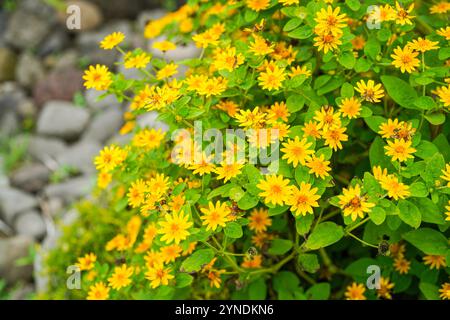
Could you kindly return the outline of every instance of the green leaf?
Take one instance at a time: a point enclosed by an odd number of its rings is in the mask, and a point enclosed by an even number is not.
[[[438,207],[431,199],[427,198],[414,198],[416,199],[411,199],[411,203],[412,202],[419,208],[422,215],[422,221],[429,223],[432,223],[440,225],[444,225],[445,221],[444,217]]]
[[[446,137],[443,133],[442,133],[438,135],[433,141],[434,144],[442,154],[445,160],[445,162],[450,162],[450,145]]]
[[[309,214],[304,216],[302,215],[298,215],[300,216],[296,217],[296,229],[298,234],[302,236],[305,236],[309,231],[311,227],[314,220],[314,216],[313,214]]]
[[[369,212],[369,216],[372,221],[373,222],[377,225],[380,225],[385,221],[386,217],[386,213],[384,209],[380,207],[375,207]]]
[[[329,283],[323,282],[324,283],[319,283],[314,285],[307,290],[306,294],[309,300],[326,300],[329,298],[330,294],[331,288]]]
[[[261,277],[252,282],[249,286],[248,292],[249,294],[249,298],[252,300],[265,300],[267,295],[267,286],[265,280]]]
[[[298,27],[302,22],[302,20],[298,18],[293,18],[289,20],[288,21],[285,25],[284,24],[283,31],[288,32]]]
[[[354,11],[358,11],[360,9],[361,5],[360,1],[358,0],[345,0],[346,5],[352,10]]]
[[[446,118],[445,114],[441,112],[433,112],[435,113],[425,114],[424,116],[427,121],[433,125],[440,125],[444,123]]]
[[[278,205],[272,208],[269,208],[268,212],[269,216],[273,216],[281,214],[285,212],[289,209],[289,206],[278,206]]]
[[[449,58],[450,56],[450,48],[448,47],[443,47],[439,49],[438,56],[439,60],[445,60]]]
[[[307,253],[303,253],[298,255],[298,262],[301,268],[310,273],[315,273],[319,268],[320,267],[317,255],[315,254]]]
[[[432,143],[428,141],[424,140],[422,140],[416,148],[417,151],[415,153],[416,156],[423,159],[427,159],[432,157],[433,155],[439,151],[437,147]]]
[[[224,234],[230,238],[235,238],[233,239],[241,238],[243,235],[243,231],[241,225],[235,222],[229,222],[224,229]]]
[[[343,52],[339,58],[338,57],[338,62],[347,69],[353,69],[354,66],[356,62],[356,59],[353,53],[354,52],[350,52],[346,51],[348,52]]]
[[[282,255],[286,253],[292,248],[293,244],[291,240],[283,239],[275,239],[271,242],[271,246],[268,250],[269,254],[276,255]]]
[[[239,208],[243,210],[248,210],[256,206],[258,206],[257,205],[259,201],[258,197],[251,195],[248,191],[237,203]]]
[[[190,272],[199,271],[202,267],[204,265],[210,262],[214,257],[214,251],[211,249],[202,249],[195,251],[193,254],[183,261],[181,267],[183,271]]]
[[[387,122],[387,121],[384,117],[378,116],[372,116],[364,118],[364,120],[371,130],[375,132],[376,133],[378,133],[380,125],[383,123]]]
[[[419,284],[419,288],[420,290],[427,300],[440,300],[439,293],[439,289],[436,285],[424,282],[422,282]]]
[[[190,275],[186,273],[178,273],[175,277],[176,288],[183,288],[188,286],[192,283],[194,278]]]
[[[342,97],[346,98],[350,98],[354,96],[354,89],[352,85],[350,83],[346,82],[342,85],[340,93]]]
[[[246,22],[251,22],[257,19],[258,15],[258,12],[249,9],[245,11],[245,13],[244,18]]]
[[[286,101],[286,105],[289,112],[293,113],[298,111],[302,109],[305,103],[305,99],[304,97],[300,95],[295,94],[290,96],[289,96]]]
[[[424,110],[428,110],[436,108],[436,103],[431,97],[425,96],[420,96],[422,97],[418,97],[414,102],[414,105],[420,109]]]
[[[402,237],[407,241],[423,252],[428,255],[445,255],[448,248],[448,243],[446,237],[438,231],[430,228],[422,228],[405,233]]]
[[[406,82],[394,76],[389,76],[385,75],[381,76],[381,80],[386,90],[389,95],[396,103],[405,108],[410,109],[415,109],[414,102],[417,98],[417,92]]]
[[[375,39],[373,38],[370,38],[366,43],[366,44],[364,47],[364,53],[374,61],[379,53],[380,55],[381,49],[380,43]]]
[[[436,179],[437,180],[438,180],[441,174],[442,169],[444,169],[445,165],[445,161],[443,157],[440,153],[436,153],[434,156],[429,159],[423,172],[421,172],[421,176],[424,180],[426,183],[428,187],[434,187]]]
[[[314,250],[331,245],[339,240],[343,237],[344,233],[342,226],[339,226],[332,222],[325,222],[318,224],[314,231],[310,235],[307,240],[305,244],[306,247],[312,250]]]
[[[408,187],[410,187],[409,192],[410,190],[410,196],[413,197],[426,197],[428,194],[428,190],[424,183],[420,182],[414,182]]]
[[[298,185],[302,184],[300,183],[303,182],[309,182],[310,178],[309,169],[306,167],[299,165],[295,170],[295,179]]]
[[[409,201],[405,200],[399,200],[398,204],[399,214],[400,219],[404,222],[412,227],[417,229],[420,226],[421,222],[421,214],[419,210],[414,204]]]
[[[304,25],[288,33],[288,37],[290,37],[296,39],[306,39],[311,37],[313,33],[313,29],[309,26],[308,25]]]

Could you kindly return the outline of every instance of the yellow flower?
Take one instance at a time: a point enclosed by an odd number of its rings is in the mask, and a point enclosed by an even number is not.
[[[220,288],[222,280],[221,279],[220,274],[226,271],[224,270],[213,270],[208,273],[208,278],[210,281],[210,287],[213,287]]]
[[[394,139],[394,141],[387,141],[388,145],[384,147],[386,151],[386,155],[390,156],[393,162],[397,160],[401,162],[405,161],[410,158],[414,158],[415,157],[411,154],[417,151],[416,150],[416,149],[411,147],[412,141],[406,141],[403,139]]]
[[[153,267],[148,269],[148,270],[145,274],[146,279],[147,279],[151,282],[151,286],[153,289],[158,287],[161,285],[165,285],[166,287],[169,283],[169,280],[173,279],[175,277],[171,274],[170,273],[170,269],[165,269],[163,265],[161,264],[160,264]]]
[[[423,53],[427,51],[439,49],[439,46],[436,45],[440,42],[436,41],[432,41],[425,38],[420,37],[408,43],[407,47],[408,46],[412,49]]]
[[[285,102],[275,102],[270,108],[268,111],[268,118],[271,122],[279,120],[286,122],[287,122],[290,115]]]
[[[155,148],[159,147],[165,136],[165,133],[160,129],[156,130],[152,128],[153,129],[144,129],[135,134],[132,140],[133,147],[134,146],[140,148],[142,148],[147,151]]]
[[[108,278],[109,285],[114,289],[118,290],[131,284],[131,280],[130,277],[131,277],[133,273],[133,269],[132,267],[128,267],[126,266],[128,265],[124,264],[123,265],[119,267],[115,267],[113,274]]]
[[[384,91],[381,84],[377,84],[372,80],[368,80],[367,85],[364,80],[360,80],[356,85],[355,90],[360,93],[361,97],[366,101],[374,103],[380,102],[380,98],[384,97]]]
[[[334,127],[326,130],[322,133],[322,135],[325,140],[325,145],[329,146],[335,151],[339,150],[337,149],[342,149],[343,147],[341,142],[348,141],[348,135],[344,133],[347,129],[344,127]]]
[[[239,66],[244,63],[244,56],[240,53],[236,53],[236,48],[229,46],[223,49],[217,49],[216,53],[214,56],[213,65],[219,70],[225,70],[232,71]]]
[[[388,173],[386,168],[383,169],[379,166],[374,166],[372,169],[372,170],[374,177],[377,181],[381,181],[387,177]]]
[[[410,195],[409,186],[406,185],[398,181],[398,178],[394,175],[389,175],[387,176],[382,178],[380,182],[382,188],[388,192],[388,196],[395,199],[396,200],[400,199],[404,199]]]
[[[359,284],[355,282],[354,281],[351,285],[347,286],[345,294],[346,300],[365,300],[367,299],[364,294],[366,289],[365,290],[365,286],[363,284]]]
[[[353,97],[349,98],[343,98],[339,106],[341,112],[343,116],[350,118],[348,119],[356,118],[359,116],[361,109],[361,105],[360,101]]]
[[[163,79],[168,78],[178,73],[177,69],[178,67],[178,65],[173,63],[170,63],[165,66],[157,72],[156,77],[158,80],[162,80]]]
[[[99,173],[97,179],[97,185],[100,189],[104,189],[108,186],[112,179],[112,175],[110,173],[101,171],[103,172],[101,172]]]
[[[228,84],[228,80],[222,77],[214,77],[208,79],[200,84],[200,86],[197,91],[200,95],[204,95],[207,97],[219,95],[227,89]]]
[[[406,46],[402,49],[399,45],[394,51],[394,54],[390,54],[393,59],[392,63],[395,67],[400,69],[402,73],[406,72],[410,73],[414,71],[418,67],[420,63],[419,59],[415,58],[420,54],[417,52],[413,51],[411,47]]]
[[[184,33],[188,33],[192,31],[193,29],[193,20],[189,18],[182,20],[179,25],[180,32]]]
[[[226,112],[231,117],[235,117],[235,116],[239,110],[239,107],[234,101],[230,100],[222,100],[215,106],[219,109]]]
[[[76,266],[81,270],[79,271],[87,270],[85,271],[93,269],[96,261],[97,260],[97,256],[93,253],[89,253],[82,257],[78,258],[78,263],[77,261]]]
[[[390,138],[394,137],[397,131],[401,128],[402,122],[399,122],[397,118],[392,121],[392,119],[388,119],[388,121],[380,125],[378,133],[384,138]]]
[[[436,89],[435,92],[439,97],[441,102],[443,103],[445,107],[450,107],[450,85],[448,86],[443,86]]]
[[[248,225],[250,230],[254,231],[257,233],[265,232],[266,231],[268,226],[271,226],[272,222],[272,221],[268,214],[268,210],[264,208],[261,208],[257,209],[253,209],[250,215],[249,219],[249,223]]]
[[[279,3],[283,4],[283,6],[287,6],[297,4],[299,4],[300,0],[278,0]]]
[[[142,69],[146,68],[146,67],[150,61],[150,57],[147,53],[143,52],[136,54],[129,53],[125,55],[124,62],[124,67],[127,69],[133,68]]]
[[[197,47],[202,48],[206,48],[211,45],[212,46],[216,46],[219,44],[219,40],[220,36],[216,33],[212,32],[212,30],[206,30],[205,32],[195,35],[192,38],[194,41]]]
[[[128,199],[128,203],[134,208],[138,207],[144,202],[145,198],[145,193],[150,191],[151,190],[149,187],[148,182],[141,179],[139,179],[134,182],[130,185],[129,191],[127,195]]]
[[[154,223],[150,223],[145,227],[143,237],[143,241],[149,245],[150,245],[154,242],[153,241],[157,234],[158,230],[155,224]]]
[[[365,48],[366,42],[363,36],[357,36],[351,40],[352,46],[354,50],[361,50]]]
[[[165,40],[163,41],[155,42],[152,44],[152,48],[160,50],[164,52],[177,49],[176,48],[176,46],[174,43],[170,41]]]
[[[371,14],[375,14],[376,19],[375,22],[378,22],[378,18],[379,20],[379,22],[389,21],[395,20],[396,16],[396,12],[394,8],[388,4],[387,4],[383,6],[378,6],[379,14],[378,14],[376,10],[374,13]]]
[[[445,206],[445,208],[447,211],[445,213],[446,217],[445,219],[446,221],[450,221],[450,199],[447,206]]]
[[[114,250],[121,251],[127,250],[129,247],[129,239],[123,235],[121,234],[120,234],[116,236],[107,243],[105,248],[107,252],[108,251]]]
[[[219,180],[223,178],[224,182],[224,183],[237,176],[242,173],[241,172],[244,165],[243,163],[234,162],[232,163],[223,162],[220,166],[215,167],[215,172],[218,176],[215,178]]]
[[[256,34],[253,34],[253,36],[254,42],[250,44],[249,49],[250,52],[257,56],[264,56],[273,52],[274,52],[274,48],[275,44],[271,44],[265,39],[263,37]]]
[[[411,263],[402,256],[398,257],[397,256],[394,260],[394,266],[395,270],[399,272],[399,274],[406,274],[409,272],[410,266]]]
[[[274,64],[269,67],[259,74],[258,78],[259,84],[263,89],[271,91],[273,90],[277,90],[282,87],[282,83],[286,78],[285,72],[284,68],[281,68]]]
[[[445,256],[437,255],[427,255],[423,257],[424,263],[425,265],[429,265],[429,267],[432,271],[432,269],[437,269],[437,270],[444,266],[444,269],[447,265],[446,264]]]
[[[97,64],[95,67],[91,65],[84,73],[83,78],[85,80],[84,85],[87,89],[93,88],[96,90],[107,90],[112,82],[112,75],[107,66]]]
[[[241,263],[242,267],[252,269],[256,269],[261,267],[262,260],[262,256],[260,255],[256,255],[254,256],[246,256],[245,255],[244,260],[242,264]]]
[[[199,152],[201,159],[197,159],[195,155],[194,156],[194,162],[188,166],[188,170],[193,170],[193,174],[198,174],[201,176],[205,175],[203,174],[208,174],[212,172],[215,172],[215,165],[214,167],[212,156],[206,156],[205,152],[204,154]]]
[[[318,123],[313,121],[309,121],[308,123],[305,123],[303,128],[302,129],[302,130],[307,137],[312,137],[317,139],[321,137],[321,135],[319,125]]]
[[[87,298],[87,300],[105,300],[109,298],[109,293],[110,289],[108,287],[107,288],[103,282],[99,282],[95,284],[90,286]]]
[[[188,229],[194,225],[189,219],[189,215],[185,215],[183,211],[180,211],[178,215],[176,212],[172,214],[167,214],[164,221],[160,222],[161,229],[157,232],[164,235],[161,237],[161,241],[165,241],[168,245],[172,242],[179,244],[183,240],[185,240],[190,233],[189,233]]]
[[[343,194],[338,196],[339,201],[339,205],[343,211],[344,216],[351,216],[352,221],[355,221],[358,217],[363,218],[365,213],[371,212],[371,208],[376,205],[367,201],[366,197],[361,195],[361,189],[358,184],[353,187],[351,186],[343,189]]]
[[[447,282],[443,284],[439,290],[440,296],[442,300],[450,300],[450,283],[447,283]]]
[[[396,1],[396,18],[395,20],[396,24],[404,25],[407,24],[412,25],[412,23],[411,19],[415,17],[416,16],[411,16],[410,14],[414,8],[414,3],[413,3],[409,6],[407,10],[406,10],[400,5],[398,1]]]
[[[149,191],[150,191],[154,194],[161,196],[165,194],[169,187],[169,177],[165,177],[164,174],[156,174],[156,176],[148,181],[148,185]]]
[[[246,0],[246,3],[247,7],[257,12],[264,10],[268,8],[270,4],[270,0]]]
[[[117,166],[121,164],[125,159],[127,155],[127,151],[124,150],[116,146],[112,145],[110,147],[106,146],[94,160],[95,165],[97,170],[100,170],[104,172],[108,172],[112,170]]]
[[[380,297],[387,299],[392,299],[392,296],[390,291],[393,289],[395,284],[390,282],[389,278],[380,277],[379,283],[380,287],[377,291],[377,296]]]
[[[430,7],[430,13],[434,14],[438,14],[445,13],[450,10],[450,3],[445,1],[442,1]]]
[[[173,262],[180,256],[183,250],[182,249],[179,245],[175,244],[172,245],[163,247],[160,250],[161,257],[164,263],[168,263]]]
[[[289,139],[287,142],[283,143],[283,148],[280,149],[284,154],[282,159],[287,159],[288,164],[292,163],[293,167],[297,167],[299,163],[306,166],[306,161],[310,159],[310,155],[314,153],[314,150],[310,149],[312,142],[307,142],[306,138],[302,138],[301,141],[297,135],[294,139],[295,140]]]
[[[257,186],[262,192],[258,195],[264,198],[264,203],[271,203],[275,205],[282,205],[288,200],[290,195],[291,195],[292,189],[289,185],[289,179],[283,179],[283,176],[279,175],[267,175],[264,179],[260,180],[259,184]]]
[[[292,78],[298,75],[305,75],[306,77],[307,78],[311,76],[312,72],[305,66],[297,66],[295,67],[291,67],[289,75]]]
[[[340,7],[336,7],[333,11],[333,8],[329,5],[327,9],[323,8],[318,12],[317,12],[314,20],[318,23],[315,28],[315,33],[319,35],[324,34],[329,34],[336,35],[342,33],[342,29],[347,25],[347,21],[346,14],[340,14]]]
[[[266,120],[266,114],[259,109],[259,107],[256,107],[252,110],[239,110],[239,112],[235,114],[235,118],[239,123],[239,125],[245,128],[261,128],[265,122]]]
[[[295,216],[299,216],[301,213],[304,217],[307,213],[314,214],[313,207],[318,207],[319,205],[317,201],[320,197],[320,195],[317,195],[318,188],[315,187],[311,188],[312,186],[310,183],[301,182],[300,187],[293,186],[291,189],[291,194],[286,201],[287,204],[291,206],[290,210]]]
[[[315,111],[314,118],[317,122],[317,128],[326,130],[327,129],[336,127],[340,127],[341,125],[340,113],[339,112],[335,113],[333,107],[325,106],[320,109]]]
[[[125,35],[121,32],[114,32],[114,33],[107,35],[100,43],[100,47],[103,49],[108,50],[112,49],[122,42],[125,38]]]
[[[390,255],[396,258],[404,257],[405,249],[406,251],[406,246],[403,244],[397,243],[390,244],[389,251]]]
[[[438,35],[440,35],[446,38],[446,40],[450,40],[450,27],[448,26],[444,28],[441,28],[436,31]]]
[[[340,34],[335,35],[331,33],[323,33],[325,34],[320,34],[312,40],[314,40],[314,46],[317,46],[319,51],[323,50],[325,54],[338,48],[338,46],[342,44],[341,40],[340,39],[342,35]]]
[[[328,171],[331,171],[331,168],[329,167],[330,161],[324,159],[324,155],[322,153],[318,158],[316,155],[312,155],[310,159],[306,161],[306,166],[310,169],[308,173],[313,174],[317,177],[319,177],[323,179],[329,175]]]
[[[215,231],[218,226],[225,227],[226,223],[230,220],[229,216],[231,212],[230,208],[226,203],[222,203],[218,200],[215,205],[210,201],[207,208],[201,208],[200,210],[203,214],[199,219],[204,220],[202,224],[206,226],[206,231],[210,230]]]

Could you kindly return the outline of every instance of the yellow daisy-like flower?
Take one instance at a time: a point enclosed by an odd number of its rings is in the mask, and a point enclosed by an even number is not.
[[[246,3],[247,7],[257,12],[264,10],[268,8],[270,4],[270,0],[246,0]]]
[[[446,217],[445,219],[446,221],[450,221],[450,199],[447,206],[445,206],[445,208],[447,211],[445,213]]]
[[[133,267],[129,267],[128,268],[126,264],[123,264],[123,265],[119,267],[115,267],[113,274],[108,278],[109,285],[114,289],[118,290],[131,284],[131,280],[130,278],[133,274]]]
[[[388,119],[388,121],[383,123],[379,126],[379,130],[378,133],[384,138],[390,138],[394,137],[397,131],[401,128],[402,122],[399,122],[398,119]]]
[[[392,160],[393,161],[397,161],[397,160],[401,162],[405,161],[410,158],[414,158],[415,157],[411,154],[417,151],[416,150],[416,149],[411,147],[412,141],[406,141],[403,139],[394,139],[394,141],[387,141],[388,145],[384,147],[386,151],[386,155],[390,156]]]
[[[237,176],[242,173],[241,172],[244,165],[243,163],[234,162],[232,163],[223,162],[221,165],[216,167],[214,171],[218,176],[215,178],[219,180],[223,178],[224,182],[224,183]]]
[[[260,208],[258,209],[253,209],[250,215],[249,220],[249,229],[257,233],[265,232],[267,229],[267,227],[271,226],[273,220],[269,217],[268,210],[264,208]]]
[[[419,59],[415,58],[419,55],[419,52],[414,51],[411,47],[406,46],[402,49],[399,45],[394,51],[394,54],[390,54],[393,59],[392,64],[397,68],[399,68],[402,73],[406,72],[410,73],[414,71],[418,67],[420,63]]]
[[[86,270],[87,271],[93,269],[96,261],[97,260],[97,256],[93,253],[89,253],[84,256],[85,257],[80,257],[75,265],[82,271]]]
[[[133,146],[140,148],[142,148],[145,150],[151,150],[156,148],[159,147],[165,136],[165,133],[160,129],[156,130],[154,128],[150,129],[145,129],[140,131],[133,136],[132,142]]]
[[[244,63],[244,57],[241,53],[237,53],[235,47],[228,47],[221,49],[217,49],[214,56],[213,65],[219,70],[225,70],[232,71],[239,66]]]
[[[102,282],[99,282],[95,284],[90,286],[87,298],[87,300],[105,300],[109,298],[109,293],[110,289]]]
[[[298,189],[295,185],[291,189],[291,194],[286,201],[287,204],[291,206],[290,211],[296,216],[310,214],[314,214],[313,207],[318,207],[319,205],[317,200],[320,199],[320,195],[317,195],[318,188],[314,187],[309,183],[301,182]]]
[[[200,88],[196,91],[201,95],[203,95],[207,97],[219,95],[227,89],[228,84],[228,80],[222,77],[214,77],[208,79],[204,82],[200,84]]]
[[[447,283],[442,284],[441,288],[439,289],[440,297],[443,300],[450,300],[450,283],[445,282]]]
[[[447,187],[450,187],[450,164],[446,164],[445,169],[441,170],[442,174],[440,177],[442,179],[446,181],[447,181]]]
[[[396,200],[400,199],[404,199],[410,195],[409,186],[406,185],[400,182],[399,182],[398,178],[394,175],[388,175],[380,180],[381,187],[388,192],[388,196],[395,199]]]
[[[439,46],[436,45],[440,43],[437,41],[432,41],[425,38],[420,37],[416,39],[409,42],[407,46],[413,50],[415,50],[423,53],[427,51],[439,49]]]
[[[288,110],[285,102],[276,102],[272,105],[271,105],[269,110],[268,111],[268,118],[270,122],[280,120],[286,122],[288,121],[288,117],[290,116],[290,112]]]
[[[157,49],[164,52],[177,49],[176,48],[176,46],[173,42],[165,40],[163,41],[155,42],[152,44],[152,48],[155,49]]]
[[[189,221],[189,215],[185,215],[183,210],[178,213],[168,214],[165,216],[165,220],[159,223],[161,229],[157,232],[163,235],[160,241],[164,241],[168,244],[173,242],[177,244],[186,239],[190,235],[188,229],[193,226],[193,222]]]
[[[395,20],[396,24],[405,25],[405,24],[412,25],[412,21],[411,21],[415,16],[410,15],[410,14],[414,8],[414,3],[413,3],[406,9],[401,6],[397,0],[396,2],[396,18]]]
[[[259,184],[257,186],[262,192],[258,195],[264,198],[264,203],[271,203],[275,205],[283,205],[287,200],[292,192],[291,187],[289,184],[290,181],[288,179],[284,179],[282,175],[267,175],[264,179],[260,180]]]
[[[162,285],[166,286],[169,284],[169,280],[173,279],[175,277],[171,274],[170,273],[170,269],[166,269],[163,264],[159,264],[149,269],[148,270],[145,274],[145,278],[149,280],[152,288],[154,289]]]
[[[104,189],[109,185],[112,180],[112,176],[110,173],[101,171],[103,172],[100,172],[97,177],[97,185],[100,189]]]
[[[351,285],[347,286],[345,294],[346,300],[365,300],[367,299],[364,294],[366,290],[365,286],[363,284],[359,284],[355,282],[354,281]]]
[[[150,191],[155,195],[159,195],[161,196],[165,194],[169,187],[169,177],[167,177],[163,174],[156,174],[156,176],[152,178],[148,181],[148,185],[149,191]]]
[[[143,52],[140,53],[136,54],[134,54],[130,53],[125,56],[124,61],[124,67],[127,69],[133,68],[140,69],[145,69],[150,61],[150,57],[147,53]]]
[[[317,122],[317,128],[325,130],[330,128],[339,127],[341,126],[340,112],[334,112],[334,108],[329,106],[324,106],[326,107],[323,107],[319,110],[315,111],[314,118]]]
[[[360,93],[362,99],[369,102],[374,103],[380,102],[380,98],[384,97],[384,91],[381,84],[377,84],[372,80],[368,80],[367,84],[364,80],[360,80],[356,85],[355,90]]]
[[[331,33],[324,33],[326,34],[321,34],[314,38],[314,46],[317,46],[319,51],[324,51],[325,54],[338,48],[338,46],[342,44],[341,40],[340,39],[342,35],[340,34],[335,35]]]
[[[348,119],[356,118],[359,116],[361,109],[361,105],[360,101],[353,97],[349,98],[344,98],[339,105],[340,111],[341,112],[343,116],[350,118]]]
[[[305,66],[297,66],[295,67],[291,67],[289,75],[292,78],[298,75],[305,75],[306,77],[307,78],[311,76],[312,74],[311,70],[307,67]]]
[[[254,42],[251,43],[249,47],[249,52],[252,52],[254,55],[259,56],[264,56],[273,52],[274,52],[274,44],[269,44],[269,42],[261,36],[257,35],[258,34],[253,34],[253,36]]]
[[[388,300],[392,299],[391,290],[394,288],[395,284],[390,282],[389,278],[381,277],[380,276],[380,281],[379,283],[380,287],[381,288],[377,289],[377,295],[379,298],[390,299]]]
[[[287,6],[297,4],[299,4],[300,0],[278,0],[279,3],[283,4],[283,6]]]
[[[94,162],[96,169],[104,172],[108,172],[114,169],[124,161],[127,156],[127,151],[124,150],[114,145],[106,146],[94,160]]]
[[[273,90],[277,90],[282,87],[282,83],[286,78],[285,69],[283,68],[278,67],[277,65],[273,64],[272,66],[265,69],[265,71],[261,72],[258,77],[259,84],[263,89],[271,91]]]
[[[289,139],[287,142],[283,143],[283,148],[280,149],[284,154],[282,159],[287,159],[288,164],[292,163],[293,167],[297,167],[299,163],[306,166],[306,161],[310,159],[310,155],[314,153],[314,150],[310,149],[312,142],[307,142],[306,138],[300,139],[297,135],[293,140]]]
[[[125,39],[125,35],[121,32],[115,32],[113,33],[108,35],[100,42],[100,46],[101,48],[106,50],[110,50],[117,46],[119,44]]]
[[[429,266],[430,270],[435,269],[439,270],[442,267],[446,268],[444,267],[448,266],[446,264],[445,256],[437,255],[427,255],[423,257],[424,264]]]
[[[430,7],[430,13],[435,14],[440,14],[445,13],[450,10],[450,3],[446,1],[442,1]]]
[[[306,137],[312,137],[317,139],[321,137],[321,134],[318,122],[310,121],[307,123],[305,123],[303,128],[302,129]]]
[[[180,257],[183,250],[182,249],[179,245],[175,244],[172,245],[166,246],[165,246],[160,249],[161,258],[164,263],[168,263],[173,262],[179,257]]]
[[[402,256],[398,257],[397,256],[394,260],[394,266],[395,270],[399,272],[399,274],[407,274],[409,271],[411,262],[407,260]]]
[[[330,161],[324,159],[324,155],[322,153],[318,158],[316,155],[312,155],[310,159],[306,161],[306,165],[309,169],[310,167],[309,173],[314,175],[323,179],[328,176],[329,176],[329,171],[331,171],[331,168],[329,167]]]
[[[130,185],[129,191],[127,195],[128,199],[128,203],[129,203],[131,207],[136,208],[138,207],[144,202],[145,198],[145,193],[150,191],[148,184],[148,182],[141,179],[139,179],[134,182]]]
[[[97,90],[107,90],[112,82],[112,74],[109,70],[107,66],[98,64],[94,66],[91,65],[84,73],[83,78],[85,80],[84,85],[87,89],[95,88],[93,89]]]
[[[371,208],[375,206],[375,204],[368,202],[366,198],[361,195],[361,189],[358,184],[353,187],[351,186],[343,189],[343,194],[338,196],[339,201],[339,205],[343,211],[344,216],[351,216],[352,221],[355,221],[358,217],[363,218],[365,213],[371,212]]]
[[[235,117],[238,111],[240,111],[237,103],[231,100],[222,100],[215,106],[219,109],[226,112],[230,117]]]
[[[195,35],[192,38],[194,41],[197,47],[202,48],[206,48],[209,46],[216,46],[219,44],[219,40],[220,36],[216,33],[212,32],[212,30],[206,30],[205,32]]]
[[[336,151],[343,148],[342,143],[343,142],[348,141],[348,135],[344,133],[347,129],[344,127],[334,127],[326,130],[322,133],[322,137],[323,137],[325,141],[325,145],[329,146],[335,151]]]
[[[246,128],[251,128],[256,129],[261,128],[264,124],[266,120],[266,113],[262,112],[259,107],[256,107],[252,110],[241,110],[237,113],[235,114],[235,118],[239,123],[240,126]]]
[[[342,29],[347,25],[346,23],[347,21],[346,14],[340,14],[340,7],[336,7],[334,10],[330,5],[326,8],[328,9],[323,8],[318,12],[316,13],[315,20],[317,24],[315,28],[315,34],[331,34],[336,35],[342,33]]]
[[[377,181],[381,181],[387,177],[388,176],[388,172],[386,168],[383,169],[379,166],[374,166],[372,169],[372,170],[374,177]]]
[[[157,72],[156,77],[159,80],[165,79],[170,77],[178,73],[178,65],[173,63],[170,63],[165,66]]]
[[[443,86],[438,88],[433,92],[437,94],[440,99],[440,100],[444,105],[446,107],[450,107],[450,85],[448,86]]]
[[[206,154],[202,152],[201,159],[196,159],[195,154],[194,157],[194,162],[189,165],[188,168],[189,170],[193,170],[193,174],[197,174],[201,176],[208,174],[212,172],[215,172],[215,165],[213,164],[213,160],[211,154],[210,156],[206,156]]]
[[[436,31],[438,35],[440,35],[446,38],[446,40],[450,40],[450,27],[448,26],[444,28],[441,28]]]
[[[200,211],[204,214],[199,218],[204,221],[202,224],[206,226],[206,231],[210,230],[215,231],[219,226],[224,227],[226,226],[226,222],[230,221],[230,217],[231,209],[226,203],[222,203],[218,200],[215,205],[210,201],[207,208],[201,208]]]

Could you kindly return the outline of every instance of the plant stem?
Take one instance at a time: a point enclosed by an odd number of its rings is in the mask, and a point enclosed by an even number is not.
[[[345,233],[350,236],[363,244],[370,247],[377,248],[378,250],[378,246],[371,244],[359,238],[353,234],[349,232]]]

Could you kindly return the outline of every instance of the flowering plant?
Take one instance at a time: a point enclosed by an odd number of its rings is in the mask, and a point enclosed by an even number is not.
[[[132,133],[131,141],[126,146],[109,145],[94,159],[99,175],[95,201],[79,204],[80,219],[67,229],[58,249],[51,254],[47,263],[52,274],[61,274],[57,267],[74,263],[82,272],[83,291],[54,290],[54,295],[95,299],[139,298],[144,299],[196,298],[293,299],[389,299],[401,296],[432,299],[450,299],[449,267],[450,173],[450,122],[446,120],[450,108],[449,63],[448,2],[395,1],[312,1],[286,0],[207,1],[191,0],[177,11],[147,23],[145,37],[153,39],[163,34],[168,40],[152,42],[153,52],[159,52],[159,58],[142,49],[127,51],[120,31],[107,36],[100,44],[104,50],[120,50],[125,68],[139,69],[142,79],[127,79],[121,74],[114,74],[105,66],[92,66],[84,73],[85,87],[105,91],[131,103],[121,134]],[[199,49],[199,57],[175,62],[170,60],[170,51],[192,41]],[[136,117],[156,110],[169,131],[137,126]],[[62,288],[63,274],[53,283]]]

